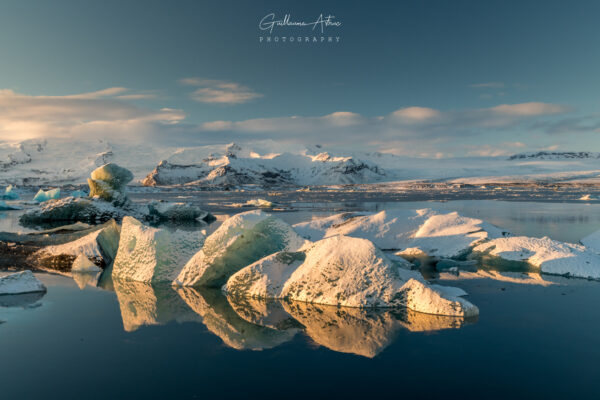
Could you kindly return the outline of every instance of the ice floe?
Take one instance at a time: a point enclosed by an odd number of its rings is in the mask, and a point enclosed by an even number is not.
[[[203,232],[178,230],[173,231],[166,229],[150,227],[131,217],[125,217],[122,222],[120,239],[118,249],[112,271],[112,278],[145,282],[171,282],[178,276],[181,270],[189,259],[200,250],[205,238]]]
[[[30,270],[26,270],[20,272],[14,273],[1,277],[0,278],[0,295],[19,294],[37,292],[46,292],[46,287],[34,275]]]
[[[181,286],[208,286],[219,287],[234,273],[252,263],[266,256],[282,250],[293,251],[299,249],[305,242],[289,225],[281,220],[259,210],[254,210],[235,215],[225,221],[217,230],[207,237],[202,249],[192,257],[175,280],[174,284]]]
[[[480,244],[473,249],[475,256],[486,257],[485,262],[503,265],[526,263],[538,269],[544,273],[584,278],[600,279],[600,255],[587,249],[582,245],[560,242],[547,237],[537,238],[518,236],[520,237],[499,238]]]
[[[478,309],[460,296],[465,295],[460,289],[446,288],[425,283],[418,272],[405,270],[392,262],[368,240],[343,236],[334,236],[316,242],[297,252],[279,252],[264,258],[239,271],[230,278],[224,287],[224,291],[232,296],[266,298],[282,298],[311,303],[352,307],[407,307],[415,311],[433,314],[457,316],[472,316],[478,314]]]
[[[313,240],[336,235],[344,235],[368,239],[381,249],[390,250],[399,250],[399,254],[410,258],[420,255],[426,255],[431,257],[446,258],[460,257],[470,251],[473,246],[486,239],[501,237],[508,234],[491,224],[478,219],[464,217],[455,212],[442,213],[429,209],[417,210],[385,210],[375,214],[365,215],[354,215],[346,213],[294,225],[297,232],[308,239]]]

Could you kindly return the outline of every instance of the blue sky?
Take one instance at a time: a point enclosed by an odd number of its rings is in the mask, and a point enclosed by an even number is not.
[[[0,140],[61,136],[105,136],[112,140],[149,140],[180,145],[271,139],[283,143],[323,144],[343,149],[378,150],[426,157],[508,154],[520,151],[546,149],[600,151],[600,78],[600,53],[599,3],[594,1],[404,1],[392,2],[346,1],[291,2],[287,1],[3,1],[0,9]],[[320,14],[335,16],[342,26],[326,28],[323,35],[306,27],[276,27],[272,36],[339,36],[339,43],[259,43],[259,37],[270,36],[257,28],[260,20],[271,12],[278,19],[289,13],[294,21],[315,21]]]

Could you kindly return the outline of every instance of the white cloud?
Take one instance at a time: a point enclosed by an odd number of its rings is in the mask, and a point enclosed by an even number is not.
[[[123,139],[138,137],[146,132],[157,131],[156,125],[174,125],[186,117],[181,110],[165,108],[157,110],[141,108],[126,102],[118,97],[129,91],[124,88],[110,88],[93,92],[61,96],[33,96],[17,93],[8,89],[0,90],[0,140],[20,140],[37,137],[75,137],[99,135],[103,137],[112,137]]]
[[[514,104],[510,105],[506,104],[499,105],[490,109],[493,112],[498,114],[516,116],[529,116],[550,115],[563,113],[569,110],[568,108],[560,105],[538,102],[527,102],[529,103]]]
[[[491,88],[502,88],[506,85],[502,82],[485,82],[483,83],[472,84],[468,86],[474,88],[482,88],[486,89]]]
[[[234,82],[217,80],[205,80],[198,78],[184,78],[179,81],[185,85],[199,87],[190,94],[191,99],[199,102],[215,104],[231,105],[245,103],[254,99],[262,97],[262,94],[253,91],[249,88],[240,84]]]

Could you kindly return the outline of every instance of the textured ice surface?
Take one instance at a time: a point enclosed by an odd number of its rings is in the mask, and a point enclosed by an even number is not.
[[[45,287],[34,275],[31,271],[27,270],[0,277],[0,295],[16,294],[47,291]]]
[[[418,272],[402,269],[392,262],[368,240],[343,236],[334,236],[314,243],[297,252],[280,252],[266,257],[244,268],[232,276],[223,288],[228,294],[235,297],[280,298],[311,303],[352,307],[407,307],[416,311],[440,315],[463,316],[477,315],[477,308],[459,297],[466,294],[461,289],[441,287],[425,283]]]
[[[458,257],[468,252],[471,247],[485,239],[490,238],[502,237],[506,233],[494,226],[482,220],[464,217],[455,212],[445,213],[439,212],[429,209],[417,210],[386,210],[375,214],[365,215],[341,214],[294,225],[294,227],[299,234],[311,240],[338,235],[344,235],[368,239],[381,249],[399,250],[401,255],[411,256],[417,254],[424,254],[435,257]]]
[[[254,210],[235,215],[225,221],[215,232],[208,236],[202,249],[191,258],[173,283],[182,286],[208,286],[219,287],[234,273],[246,266],[270,254],[283,250],[293,251],[298,249],[306,242],[297,235],[291,226],[281,220],[259,210]]]
[[[139,221],[132,217],[125,217],[122,224],[119,245],[112,271],[113,278],[143,282],[171,282],[176,278],[187,261],[201,248],[205,238],[201,232],[193,232],[178,230],[174,231],[146,226]]]
[[[74,258],[82,255],[89,259],[94,259],[97,263],[110,264],[115,258],[118,248],[120,233],[120,228],[114,220],[105,224],[103,228],[94,231],[74,241],[61,244],[44,247],[35,254],[41,259],[48,257],[67,256]]]
[[[209,213],[190,203],[159,201],[153,201],[147,204],[148,211],[147,215],[149,219],[160,220],[185,221],[201,220],[206,218],[209,214]]]
[[[547,237],[537,238],[520,236],[520,237],[499,238],[479,245],[473,249],[476,254],[484,256],[494,256],[487,262],[495,262],[501,264],[527,263],[532,266],[538,268],[545,273],[585,278],[600,279],[600,255],[581,245],[561,242],[553,240]],[[585,240],[590,244],[594,240]]]
[[[55,188],[47,191],[40,189],[34,197],[33,200],[37,202],[44,202],[53,199],[59,199],[60,197],[60,190],[59,188]]]

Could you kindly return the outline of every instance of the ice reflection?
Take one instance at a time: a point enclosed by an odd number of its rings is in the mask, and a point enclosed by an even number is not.
[[[460,328],[470,321],[460,318],[423,314],[403,309],[387,309],[373,310],[317,305],[298,302],[275,301],[229,298],[217,289],[176,288],[166,285],[155,285],[115,280],[113,284],[120,306],[124,329],[128,331],[134,331],[145,325],[162,325],[172,321],[203,323],[209,331],[217,336],[229,347],[240,350],[260,350],[274,348],[293,339],[300,332],[311,338],[314,343],[334,351],[354,354],[373,358],[391,344],[400,330],[421,332]]]

